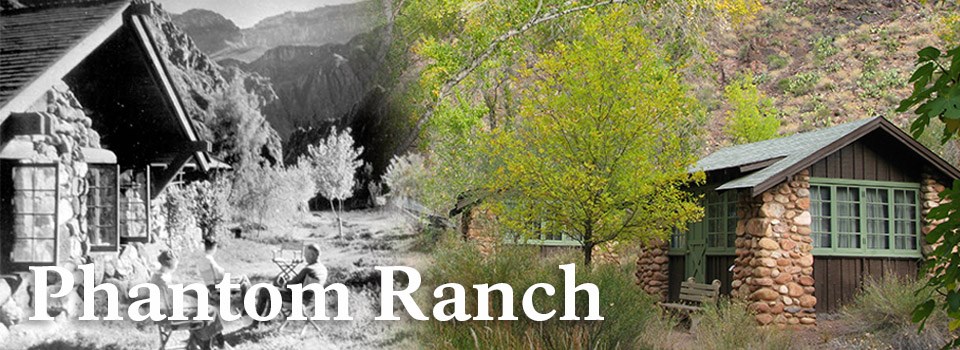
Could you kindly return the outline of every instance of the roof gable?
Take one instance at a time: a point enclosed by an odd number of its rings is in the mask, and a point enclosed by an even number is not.
[[[730,147],[719,150],[700,160],[692,169],[708,172],[734,168],[739,168],[745,175],[720,185],[716,190],[743,189],[751,189],[752,194],[756,195],[786,180],[791,176],[844,147],[872,132],[885,132],[901,143],[925,161],[933,168],[951,179],[960,179],[960,171],[948,163],[891,123],[882,117],[874,117],[816,131],[798,134],[783,138]],[[762,166],[749,167],[758,164]]]
[[[210,160],[200,139],[184,108],[179,93],[171,82],[169,74],[150,33],[144,23],[144,10],[152,11],[152,5],[132,5],[130,0],[39,0],[26,2],[26,7],[0,11],[0,93],[0,122],[11,114],[25,110],[42,96],[52,86],[65,78],[106,43],[120,35],[132,35],[138,52],[143,56],[152,74],[152,79],[148,79],[158,87],[165,105],[164,110],[173,120],[190,146],[197,145],[197,151],[193,153],[197,162],[204,171],[209,170]]]
[[[123,25],[123,12],[129,5],[128,1],[99,2],[71,2],[62,6],[8,10],[0,12],[0,83],[0,120],[11,113],[21,111],[32,103],[118,29]]]

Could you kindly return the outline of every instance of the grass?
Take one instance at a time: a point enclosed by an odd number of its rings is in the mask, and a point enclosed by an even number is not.
[[[862,292],[857,295],[852,303],[847,305],[842,312],[842,320],[853,328],[855,334],[873,334],[882,342],[897,349],[936,349],[947,343],[951,337],[946,327],[947,321],[945,313],[938,309],[934,311],[922,332],[918,332],[918,325],[911,321],[911,314],[914,308],[925,300],[925,293],[916,293],[926,285],[924,281],[887,272],[884,277],[879,279],[868,278],[864,283]]]
[[[550,349],[588,348],[595,349],[632,349],[638,347],[648,326],[662,329],[669,323],[659,319],[654,299],[641,291],[635,284],[630,270],[632,266],[596,265],[591,268],[577,266],[577,283],[591,282],[597,285],[600,291],[600,311],[604,321],[557,321],[563,310],[563,274],[557,265],[581,261],[579,254],[560,254],[548,257],[541,256],[537,247],[521,246],[498,246],[494,254],[485,257],[474,244],[455,240],[446,240],[437,247],[433,257],[434,264],[425,274],[423,291],[432,291],[431,286],[452,282],[467,286],[486,283],[507,283],[514,289],[513,310],[519,321],[484,321],[448,322],[430,321],[424,322],[416,337],[424,348],[443,349],[505,349],[509,348]],[[557,294],[552,297],[537,292],[533,300],[539,311],[557,310],[557,315],[545,322],[532,322],[522,313],[521,294],[534,283],[547,283],[557,287]],[[577,315],[582,317],[588,313],[585,293],[577,293]],[[495,294],[490,303],[491,316],[498,317],[504,301]],[[474,289],[468,289],[466,311],[476,310],[477,296]],[[432,310],[427,307],[437,301],[425,292],[421,296],[424,310]]]
[[[758,327],[753,314],[749,311],[745,302],[738,300],[733,300],[723,297],[717,305],[706,305],[699,325],[695,331],[695,335],[698,341],[699,348],[711,350],[744,349],[791,349],[791,331],[767,327]]]

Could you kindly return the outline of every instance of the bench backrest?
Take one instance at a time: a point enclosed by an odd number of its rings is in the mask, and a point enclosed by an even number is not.
[[[719,296],[719,292],[721,284],[719,280],[715,280],[710,284],[696,283],[692,277],[681,283],[679,299],[682,302],[702,304],[715,303]]]

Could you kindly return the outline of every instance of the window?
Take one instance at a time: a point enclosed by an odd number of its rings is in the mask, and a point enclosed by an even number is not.
[[[820,254],[852,254],[902,256],[915,256],[919,254],[919,221],[918,206],[919,184],[869,181],[857,181],[856,185],[849,181],[830,179],[811,179],[810,198],[811,227],[814,252]]]
[[[706,201],[704,206],[705,214],[704,221],[706,225],[706,247],[710,250],[732,250],[735,248],[736,232],[737,223],[739,219],[737,213],[737,196],[735,191],[728,191],[721,194],[714,192],[710,192],[705,198]]]
[[[736,229],[739,219],[737,212],[738,196],[735,191],[727,191],[719,194],[711,189],[703,197],[704,217],[700,222],[691,223],[685,231],[674,229],[671,234],[670,241],[670,249],[675,253],[679,253],[686,249],[688,241],[705,242],[706,250],[711,253],[732,253],[736,246]]]
[[[149,170],[141,173],[136,173],[132,170],[126,170],[120,176],[120,205],[119,218],[120,236],[121,242],[141,242],[146,243],[150,241],[150,204],[149,202],[150,192]]]
[[[530,223],[530,229],[534,232],[538,232],[538,239],[528,239],[524,242],[527,244],[531,244],[549,246],[581,246],[580,242],[574,239],[565,233],[563,232],[545,232],[546,223],[541,221],[542,222]]]
[[[116,165],[100,164],[90,164],[86,180],[88,190],[86,198],[87,213],[86,217],[88,239],[91,251],[115,251],[119,250],[118,192],[118,169]]]
[[[12,179],[5,188],[5,198],[11,198],[4,210],[5,221],[3,226],[11,228],[5,235],[4,240],[13,243],[4,249],[7,258],[14,270],[24,269],[28,266],[37,265],[54,265],[57,261],[57,215],[59,194],[58,189],[58,167],[54,164],[18,164],[12,163],[5,163],[3,174],[8,174]]]

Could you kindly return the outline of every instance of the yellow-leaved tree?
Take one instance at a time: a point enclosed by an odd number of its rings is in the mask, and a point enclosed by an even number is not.
[[[696,158],[696,132],[702,112],[663,53],[632,20],[623,8],[585,17],[580,26],[581,36],[538,57],[532,67],[520,72],[517,83],[520,101],[516,121],[494,128],[489,153],[497,163],[487,187],[488,191],[500,193],[502,198],[490,207],[501,222],[520,238],[536,239],[543,235],[563,234],[581,243],[585,263],[590,265],[594,246],[613,241],[637,241],[666,237],[672,228],[681,228],[702,215],[695,196],[682,190],[682,186],[697,181],[700,175],[687,173]]]

